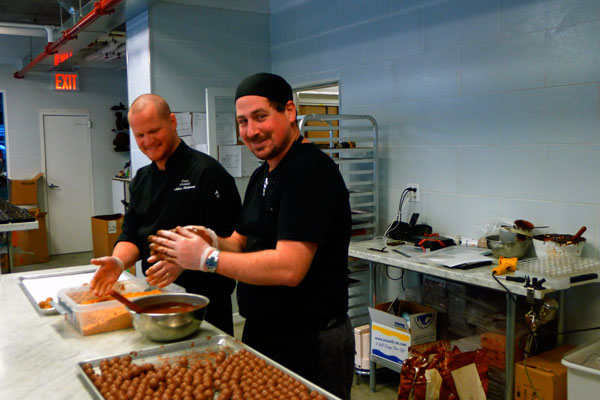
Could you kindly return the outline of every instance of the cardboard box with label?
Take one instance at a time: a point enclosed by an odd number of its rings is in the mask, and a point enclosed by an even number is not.
[[[44,175],[41,173],[39,173],[31,179],[19,180],[10,180],[10,202],[15,205],[34,205],[38,204],[38,194],[37,188],[39,179]]]
[[[561,364],[561,360],[566,352],[575,347],[567,344],[518,362],[515,365],[515,389],[514,396],[515,400],[562,400],[567,398],[567,368]],[[525,367],[528,369],[526,374]],[[537,394],[534,393],[534,387]]]
[[[92,223],[93,252],[95,258],[105,256],[111,255],[116,241],[122,230],[123,214],[113,214],[111,215],[100,215],[92,217]]]
[[[368,308],[371,320],[371,360],[376,361],[387,361],[399,367],[409,356],[408,348],[412,345],[436,341],[436,328],[437,312],[433,309],[413,302],[398,300],[393,303],[378,304],[375,308]],[[405,314],[407,320],[401,315]]]

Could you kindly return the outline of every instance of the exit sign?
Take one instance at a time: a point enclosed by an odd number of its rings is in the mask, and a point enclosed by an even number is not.
[[[52,89],[56,91],[79,91],[79,77],[78,73],[70,72],[53,72],[52,79]]]

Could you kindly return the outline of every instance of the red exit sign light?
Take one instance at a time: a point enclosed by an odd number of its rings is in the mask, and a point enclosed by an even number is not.
[[[54,72],[53,75],[52,86],[54,91],[79,91],[79,77],[78,73],[68,72]]]
[[[56,66],[63,62],[72,57],[72,51],[68,51],[70,52],[55,53],[54,56],[54,65]]]

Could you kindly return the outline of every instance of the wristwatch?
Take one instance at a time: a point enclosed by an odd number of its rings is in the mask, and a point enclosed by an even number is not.
[[[211,273],[215,273],[217,269],[220,251],[216,249],[211,252],[207,258],[205,263],[206,267],[206,271]]]

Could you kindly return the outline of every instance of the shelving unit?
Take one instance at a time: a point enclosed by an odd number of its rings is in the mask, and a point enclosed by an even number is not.
[[[331,156],[338,166],[350,193],[350,202],[352,214],[352,241],[360,241],[374,238],[378,230],[377,216],[378,212],[378,164],[377,160],[378,136],[377,124],[374,118],[368,115],[317,114],[298,115],[298,123],[301,134],[309,140],[317,144],[323,151]],[[353,328],[370,322],[367,308],[369,301],[369,265],[363,260],[350,258],[349,263],[350,274],[349,295],[349,313]],[[310,133],[320,133],[325,132],[311,137]],[[310,123],[319,123],[318,127]]]

